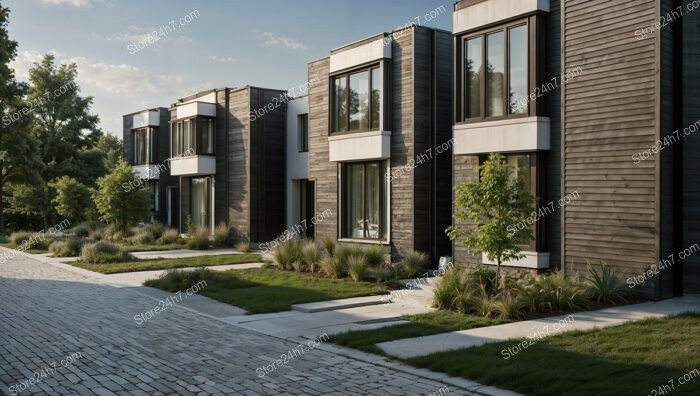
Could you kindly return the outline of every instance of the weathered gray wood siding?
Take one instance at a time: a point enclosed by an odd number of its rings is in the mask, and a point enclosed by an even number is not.
[[[457,155],[453,157],[453,175],[454,185],[465,182],[471,179],[478,179],[479,175],[477,169],[479,162],[479,157],[472,155]],[[469,253],[460,240],[455,240],[453,243],[453,260],[454,264],[460,266],[471,267],[481,263],[481,259],[480,255],[473,255]],[[459,222],[453,219],[452,225],[465,227],[472,222]],[[451,197],[454,201],[454,190]]]
[[[311,85],[308,92],[309,110],[309,178],[316,181],[315,213],[326,213],[323,221],[315,225],[316,239],[320,241],[326,238],[337,240],[338,231],[338,212],[337,165],[329,161],[329,145],[328,141],[329,125],[329,80],[330,58],[324,58],[309,63],[308,74],[308,81],[319,81],[320,83]]]
[[[550,0],[550,14],[545,18],[546,24],[545,31],[546,37],[545,60],[545,81],[551,82],[554,77],[559,85],[546,95],[546,116],[550,118],[550,151],[545,154],[544,170],[545,174],[545,188],[546,194],[544,198],[544,203],[557,202],[561,197],[561,86],[561,26],[561,19],[560,0]],[[546,251],[550,252],[550,268],[557,268],[561,267],[561,211],[557,210],[540,221],[545,221]]]
[[[634,31],[654,24],[658,17],[658,6],[655,0],[568,0],[563,2],[562,52],[564,73],[579,67],[584,73],[563,86],[563,194],[578,192],[581,197],[565,207],[563,223],[563,257],[568,269],[573,259],[573,268],[585,272],[587,259],[595,263],[604,261],[615,266],[622,276],[639,274],[657,262],[659,249],[659,224],[657,211],[659,206],[658,158],[652,157],[635,165],[632,156],[637,152],[651,148],[659,137],[657,65],[657,41],[653,38],[638,40]]]
[[[228,137],[227,148],[227,171],[228,221],[234,235],[239,238],[250,239],[250,182],[249,177],[250,161],[249,141],[250,125],[250,114],[249,89],[232,90],[229,94],[229,114],[227,133]]]
[[[228,217],[227,202],[229,186],[228,185],[228,176],[229,172],[228,163],[228,128],[231,117],[230,107],[228,107],[230,90],[226,88],[216,91],[216,103],[217,107],[216,111],[214,148],[216,155],[216,171],[214,187],[214,191],[215,207],[211,209],[214,216],[215,224],[224,223],[228,223]]]

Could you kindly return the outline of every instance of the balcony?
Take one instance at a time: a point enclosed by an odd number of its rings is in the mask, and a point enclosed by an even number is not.
[[[196,102],[189,103],[177,106],[174,110],[176,119],[182,119],[192,117],[201,116],[212,117],[216,117],[216,103]]]
[[[374,131],[370,132],[348,133],[336,135],[329,137],[329,160],[333,162],[355,161],[366,160],[377,160],[390,158],[391,152],[391,132],[385,131]]]
[[[529,117],[472,123],[458,124],[454,126],[454,155],[471,154],[485,154],[493,152],[522,152],[544,150],[550,150],[550,119],[546,117]]]
[[[170,171],[172,176],[195,176],[212,175],[216,174],[216,159],[214,156],[198,155],[193,156],[183,157],[175,157],[170,159]]]

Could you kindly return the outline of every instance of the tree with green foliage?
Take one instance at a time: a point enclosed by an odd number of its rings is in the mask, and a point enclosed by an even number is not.
[[[67,219],[71,220],[73,224],[77,224],[85,220],[90,220],[94,219],[96,212],[90,189],[75,179],[68,176],[64,176],[58,179],[54,183],[50,183],[50,187],[56,191],[56,195],[53,201],[55,205],[57,213]]]
[[[477,168],[480,176],[479,180],[472,179],[466,182],[457,184],[454,188],[455,192],[454,213],[455,225],[447,229],[447,233],[451,240],[456,240],[464,244],[470,254],[486,254],[488,260],[497,262],[497,283],[500,278],[500,267],[503,262],[525,258],[519,245],[528,244],[534,237],[531,227],[516,227],[520,223],[525,223],[533,211],[535,200],[522,176],[517,176],[516,169],[505,162],[505,157],[497,153],[492,153],[487,161]]]
[[[0,125],[0,235],[5,234],[5,217],[8,187],[14,184],[26,183],[37,167],[37,158],[32,149],[37,146],[29,132],[29,120],[21,115],[28,112],[28,105],[22,100],[27,90],[27,85],[16,81],[14,71],[8,64],[16,58],[17,41],[10,40],[7,29],[10,10],[0,4],[0,117],[2,121]]]
[[[120,160],[112,172],[97,180],[97,188],[91,193],[101,219],[111,224],[115,224],[122,232],[126,234],[130,226],[139,221],[147,220],[150,215],[151,201],[150,191],[142,183],[134,182],[138,179],[133,170],[125,161]]]

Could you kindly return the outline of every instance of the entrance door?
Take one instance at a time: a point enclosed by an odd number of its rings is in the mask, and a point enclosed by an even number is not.
[[[166,200],[167,222],[168,227],[178,227],[178,207],[179,209],[178,200],[178,193],[176,187],[166,187]]]
[[[300,180],[300,216],[302,220],[302,224],[305,224],[304,232],[304,236],[313,240],[315,236],[315,227],[314,220],[315,212],[315,182],[307,180]]]

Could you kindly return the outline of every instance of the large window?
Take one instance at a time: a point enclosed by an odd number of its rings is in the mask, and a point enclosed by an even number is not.
[[[538,205],[541,205],[539,198],[544,195],[544,185],[538,169],[542,170],[544,168],[542,163],[543,159],[535,153],[518,153],[516,154],[504,154],[506,163],[512,166],[515,170],[513,177],[522,177],[529,188],[532,195],[538,198]],[[540,251],[545,245],[545,224],[544,226],[545,219],[538,219],[532,226],[532,228],[535,239],[528,244],[524,244],[519,247],[526,251]],[[480,156],[480,163],[482,164],[489,158],[486,156]],[[534,212],[538,208],[537,206],[532,208]]]
[[[215,131],[213,118],[197,117],[174,122],[171,124],[171,155],[174,156],[189,154],[190,155],[214,155],[214,139]]]
[[[154,163],[158,161],[157,154],[157,128],[140,128],[133,131],[133,165],[144,165]]]
[[[343,214],[341,218],[341,234],[342,238],[361,239],[384,239],[386,235],[386,218],[385,201],[386,197],[385,162],[369,162],[367,163],[353,163],[343,164],[341,168]]]
[[[332,87],[332,132],[365,131],[378,130],[380,126],[382,89],[383,80],[380,67],[375,67],[357,72],[333,77]]]
[[[194,225],[211,228],[210,194],[211,192],[211,178],[206,177],[204,178],[191,178],[191,212],[190,214]]]
[[[298,117],[298,152],[308,152],[308,114],[299,114]]]
[[[482,118],[495,118],[528,114],[528,102],[530,62],[529,49],[529,25],[525,22],[517,22],[500,28],[464,36],[462,40],[462,110],[461,121]]]

